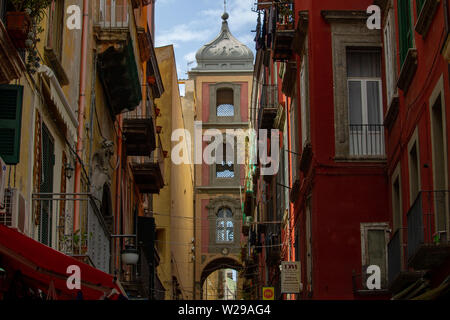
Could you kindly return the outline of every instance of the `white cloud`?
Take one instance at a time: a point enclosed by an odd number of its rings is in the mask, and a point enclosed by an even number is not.
[[[189,62],[194,61],[195,61],[196,57],[194,56],[196,56],[196,52],[191,52],[187,54],[184,57],[185,61],[189,63]]]
[[[190,24],[181,24],[173,27],[172,29],[168,30],[161,31],[156,40],[156,45],[159,46],[170,44],[176,44],[180,42],[201,41],[206,41],[206,40],[210,34],[210,30],[205,29],[201,30],[194,30]]]

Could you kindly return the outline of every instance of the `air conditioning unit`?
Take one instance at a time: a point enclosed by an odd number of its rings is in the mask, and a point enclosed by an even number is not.
[[[3,210],[5,207],[4,197],[6,184],[6,165],[0,156],[0,211],[4,211]]]
[[[26,203],[25,199],[17,189],[9,188],[5,190],[5,195],[4,199],[5,203],[5,208],[0,216],[0,224],[2,224],[15,229],[25,234],[26,226]]]

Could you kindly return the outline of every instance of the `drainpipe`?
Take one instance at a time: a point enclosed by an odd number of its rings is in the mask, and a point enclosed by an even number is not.
[[[76,200],[81,190],[81,173],[82,165],[79,159],[82,159],[83,145],[84,122],[85,108],[86,77],[87,59],[87,49],[88,41],[87,43],[89,14],[88,0],[83,0],[83,19],[82,34],[81,47],[80,70],[79,90],[78,113],[78,119],[77,142],[76,150],[78,157],[78,161],[76,162],[75,173],[75,184],[74,188],[75,198]],[[75,232],[79,230],[80,218],[80,201],[74,201],[73,231]]]
[[[122,115],[119,115],[117,119],[118,125],[117,150],[118,163],[117,168],[115,189],[116,199],[115,210],[116,210],[115,214],[114,233],[119,235],[119,230],[121,218],[121,186],[120,188],[122,177],[121,178],[122,168],[122,124],[123,120]],[[120,239],[115,239],[114,247],[115,271],[117,271],[119,267],[119,249]]]

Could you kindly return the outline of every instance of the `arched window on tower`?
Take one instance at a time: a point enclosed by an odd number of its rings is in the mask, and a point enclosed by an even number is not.
[[[226,207],[223,207],[218,210],[217,216],[216,231],[216,242],[221,243],[228,243],[234,241],[234,228],[233,215],[232,210]]]
[[[223,145],[223,158],[221,159],[217,159],[216,168],[216,178],[233,178],[235,177],[234,166],[234,160],[228,159],[227,158],[227,145],[225,142]],[[234,158],[234,153],[231,149],[231,145],[228,145],[229,150],[233,156],[232,158]]]
[[[234,93],[232,89],[228,88],[222,88],[217,90],[216,98],[217,104],[217,117],[234,117]]]

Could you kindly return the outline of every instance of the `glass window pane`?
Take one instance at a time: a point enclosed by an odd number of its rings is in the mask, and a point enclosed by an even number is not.
[[[222,117],[230,117],[234,116],[234,106],[230,104],[222,104],[217,107],[217,116]]]
[[[368,230],[367,238],[368,244],[368,265],[376,265],[380,267],[381,271],[381,278],[384,279],[386,278],[386,251],[385,234],[385,230]]]
[[[363,123],[362,114],[362,102],[361,85],[361,81],[348,81],[349,93],[349,111],[350,125],[360,125]]]
[[[349,50],[347,53],[347,71],[348,77],[381,77],[381,59],[380,52],[376,51],[362,50]]]
[[[381,105],[379,87],[379,81],[367,81],[367,96],[368,118],[368,124],[375,125],[379,125],[382,123],[381,118]]]

